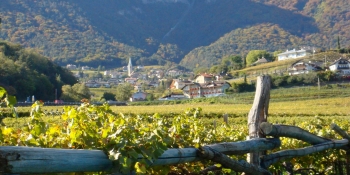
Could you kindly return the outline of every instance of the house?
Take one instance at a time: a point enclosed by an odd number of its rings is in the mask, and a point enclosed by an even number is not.
[[[191,83],[186,85],[182,88],[184,95],[188,98],[196,98],[203,97],[201,90],[201,87],[199,83]]]
[[[174,100],[187,98],[186,97],[184,94],[176,93],[173,92],[169,94],[158,99],[161,100]]]
[[[350,64],[349,60],[347,60],[343,58],[339,58],[339,59],[335,61],[329,66],[329,70],[330,70],[337,73],[337,74],[342,75],[350,75]]]
[[[111,78],[107,81],[110,85],[111,84],[117,85],[119,82],[117,78]]]
[[[133,72],[132,73],[129,77],[132,78],[141,78],[142,80],[142,74],[135,72],[137,73]]]
[[[210,82],[214,80],[215,80],[215,78],[212,74],[208,74],[204,73],[205,74],[200,74],[195,76],[194,78],[194,82],[199,83],[205,83]]]
[[[289,75],[306,74],[313,71],[318,71],[323,69],[318,65],[315,63],[310,62],[306,62],[302,60],[300,60],[292,64],[290,68],[288,68],[288,71]]]
[[[123,74],[122,72],[112,71],[104,71],[103,75],[108,76],[111,78],[121,78]]]
[[[184,73],[180,70],[171,70],[167,72],[166,75],[171,77],[175,77],[183,74]]]
[[[86,82],[85,81],[85,86],[91,88],[98,86],[98,82],[97,82],[94,80],[90,80]]]
[[[149,87],[154,87],[154,88],[159,86],[159,82],[155,81],[150,81],[148,84]]]
[[[73,64],[68,64],[66,67],[67,69],[72,70],[76,70],[77,68],[77,66]]]
[[[141,91],[142,89],[142,83],[136,83],[134,86],[134,90],[137,91]]]
[[[134,93],[130,99],[130,101],[142,101],[146,100],[147,94],[147,93],[139,91],[135,93]]]
[[[170,89],[181,89],[187,84],[192,83],[191,81],[187,80],[177,79],[173,79],[171,85],[170,84]]]
[[[278,55],[278,61],[280,61],[290,59],[294,59],[304,57],[312,54],[312,50],[311,49],[303,48],[299,50],[294,49],[292,50],[285,50],[287,51],[279,54]]]
[[[132,84],[135,84],[137,80],[137,78],[125,78],[125,82]]]
[[[211,81],[213,82],[199,83],[193,83],[185,85],[182,89],[184,94],[187,98],[191,98],[210,97],[215,97],[224,95],[225,90],[232,86],[228,83],[224,81]]]
[[[164,71],[162,70],[158,70],[154,71],[156,72],[156,77],[159,78],[159,79],[164,77]]]
[[[257,58],[259,59],[255,62],[251,64],[253,66],[262,64],[270,62],[265,58],[263,57],[261,58]]]
[[[82,69],[83,70],[90,70],[91,68],[87,66],[83,66]]]

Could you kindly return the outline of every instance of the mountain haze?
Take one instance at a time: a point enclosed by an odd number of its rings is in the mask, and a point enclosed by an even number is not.
[[[229,55],[244,55],[250,50],[266,50],[270,51],[292,49],[306,45],[326,49],[336,47],[338,35],[343,48],[350,45],[350,2],[346,0],[190,0],[102,0],[98,1],[90,0],[19,0],[15,1],[7,0],[2,0],[0,7],[1,14],[3,21],[0,38],[21,44],[25,47],[35,48],[43,54],[62,64],[71,63],[93,65],[118,66],[125,65],[127,58],[132,57],[136,64],[164,64],[168,61],[176,62],[186,67],[191,68],[202,66],[207,67],[219,63],[222,57]]]

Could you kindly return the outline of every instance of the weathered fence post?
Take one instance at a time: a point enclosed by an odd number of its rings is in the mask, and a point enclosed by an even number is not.
[[[253,105],[248,115],[248,122],[249,134],[248,139],[259,138],[264,138],[265,136],[260,132],[259,127],[260,123],[265,122],[267,122],[269,104],[270,94],[271,81],[270,76],[266,75],[262,75],[262,76],[257,77],[257,81],[255,97],[254,100]],[[248,154],[247,161],[252,164],[258,166],[260,165],[260,156],[264,154],[261,152],[254,152]]]
[[[226,112],[223,116],[224,121],[227,126],[228,124],[228,114]]]

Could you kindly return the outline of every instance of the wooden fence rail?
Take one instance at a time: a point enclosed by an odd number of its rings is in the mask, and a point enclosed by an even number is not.
[[[203,146],[199,149],[195,148],[169,149],[164,152],[158,159],[152,161],[151,166],[168,165],[197,161],[208,159],[222,164],[223,167],[230,168],[238,172],[243,172],[255,174],[269,174],[267,171],[268,167],[276,162],[287,158],[305,156],[317,152],[332,148],[339,148],[348,150],[349,139],[335,140],[321,139],[321,138],[297,127],[284,125],[272,125],[268,123],[263,123],[261,130],[264,131],[266,126],[274,128],[289,128],[288,133],[280,132],[266,132],[267,135],[275,135],[277,138],[257,138],[249,140],[237,142],[229,142]],[[53,173],[76,172],[94,172],[107,171],[112,168],[112,163],[104,152],[99,150],[56,149],[50,148],[21,147],[11,146],[2,146],[0,149],[0,172],[5,173]],[[277,152],[261,157],[261,166],[256,166],[242,160],[239,161],[231,159],[225,155],[238,155],[250,152],[257,152],[271,150],[280,147],[281,142],[278,138],[283,136],[303,140],[314,145],[309,147],[291,150],[285,150]],[[321,142],[317,142],[312,139],[304,139],[302,135],[306,135],[310,138],[320,138]],[[139,159],[144,159],[141,155]],[[337,126],[337,130],[341,129]],[[334,123],[332,126],[336,126]]]
[[[298,127],[285,125],[274,125],[267,122],[269,96],[270,80],[268,76],[258,77],[257,90],[253,107],[250,112],[249,116],[248,125],[250,134],[248,140],[236,142],[231,142],[208,145],[198,148],[167,149],[161,156],[154,160],[148,162],[150,166],[169,165],[203,160],[207,159],[219,163],[225,168],[229,168],[237,172],[243,172],[246,174],[262,175],[271,174],[267,169],[273,164],[287,158],[305,156],[313,153],[335,148],[340,149],[349,150],[349,142],[350,136],[335,124],[331,124],[331,128],[343,138],[342,140],[332,140],[320,137],[306,131]],[[26,173],[24,174],[79,172],[96,172],[107,171],[113,169],[112,162],[104,152],[99,150],[54,149],[48,148],[19,147],[9,146],[4,146],[0,148],[0,173]],[[311,144],[312,146],[298,149],[288,150],[283,150],[266,155],[265,151],[281,147],[280,137],[287,137],[301,140]],[[238,155],[247,153],[251,154],[247,161],[231,159],[228,155]],[[214,168],[212,166],[202,172]],[[262,138],[267,136],[272,138]],[[140,155],[140,160],[144,158]]]

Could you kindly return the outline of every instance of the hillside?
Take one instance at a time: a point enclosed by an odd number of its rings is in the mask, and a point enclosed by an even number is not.
[[[15,95],[19,101],[23,101],[28,97],[35,96],[36,99],[47,100],[53,101],[55,98],[55,90],[59,98],[61,92],[61,87],[66,84],[72,85],[78,82],[77,80],[70,71],[65,69],[49,60],[48,58],[41,55],[31,49],[25,49],[18,45],[11,43],[0,41],[0,86],[5,88],[10,95]]]
[[[193,67],[202,66],[207,67],[220,61],[221,58],[228,55],[240,55],[245,56],[249,50],[267,50],[272,52],[278,50],[283,50],[297,48],[303,46],[310,46],[324,50],[337,47],[337,38],[340,37],[340,43],[341,47],[350,47],[350,13],[348,9],[350,9],[350,1],[344,0],[338,0],[334,1],[330,0],[282,0],[253,0],[261,5],[251,4],[246,11],[241,11],[237,14],[246,14],[248,17],[253,16],[253,18],[247,20],[252,21],[259,19],[256,23],[244,28],[236,28],[208,46],[199,47],[187,54],[180,64],[187,67]]]
[[[2,0],[0,8],[2,20],[0,38],[32,48],[60,64],[72,63],[95,66],[102,65],[108,67],[114,67],[126,64],[126,58],[132,57],[136,64],[164,64],[168,61],[179,63],[183,66],[190,68],[201,66],[208,67],[219,62],[223,56],[239,54],[244,56],[250,49],[259,49],[271,51],[282,50],[307,45],[319,48],[335,48],[337,44],[337,36],[341,38],[340,42],[343,47],[350,46],[350,2],[346,0],[293,0],[289,1],[267,0],[208,0],[204,1],[194,0],[125,0],[111,1],[103,0],[99,1],[87,0],[41,0],[31,1],[19,0],[15,1],[7,0]]]
[[[231,84],[233,82],[238,82],[243,81],[244,75],[245,74],[249,79],[250,80],[255,80],[257,76],[263,74],[278,75],[282,74],[286,75],[287,73],[287,69],[294,63],[300,60],[306,61],[306,62],[310,61],[315,62],[322,62],[326,61],[326,66],[328,66],[336,60],[340,58],[341,57],[345,58],[349,56],[349,54],[340,54],[336,52],[330,51],[328,52],[323,52],[317,53],[313,55],[296,59],[289,59],[281,61],[276,61],[263,64],[255,66],[248,67],[241,70],[233,71],[230,74],[235,75],[235,79],[230,80]]]

